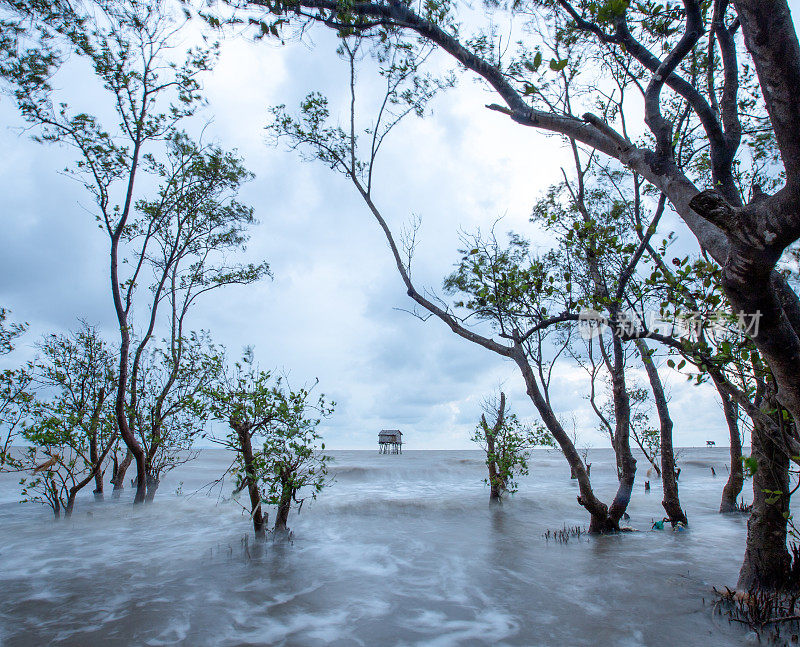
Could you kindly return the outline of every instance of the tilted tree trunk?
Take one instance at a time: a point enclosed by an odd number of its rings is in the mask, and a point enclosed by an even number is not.
[[[663,496],[662,504],[673,526],[679,522],[688,525],[688,520],[681,506],[679,497],[677,480],[675,474],[675,465],[672,433],[674,429],[662,383],[649,348],[644,340],[640,339],[635,342],[646,370],[656,404],[660,425],[661,475],[662,480]]]
[[[237,423],[231,420],[230,425],[237,432],[245,470],[244,477],[249,496],[251,507],[251,514],[256,538],[262,539],[266,536],[265,525],[266,521],[262,513],[261,498],[255,472],[255,464],[250,431],[250,425]]]
[[[728,479],[723,489],[719,513],[729,513],[737,511],[737,500],[744,484],[744,478],[742,458],[742,446],[736,404],[728,394],[718,386],[718,391],[722,401],[722,405],[729,431],[730,439],[730,469]]]
[[[113,491],[113,497],[119,497],[124,487],[125,476],[128,469],[133,460],[133,455],[128,448],[122,461],[115,466],[112,482],[114,486]]]
[[[77,494],[93,480],[96,480],[97,476],[101,471],[102,465],[117,439],[115,434],[108,441],[102,452],[93,461],[92,468],[87,476],[69,489],[67,502],[64,508],[65,517],[69,518],[72,514]],[[102,402],[100,402],[96,409],[92,419],[92,430],[96,435],[99,419],[99,413],[102,406]]]
[[[576,499],[590,514],[589,532],[595,534],[619,531],[619,521],[625,510],[617,506],[612,517],[609,507],[597,498],[593,491],[586,467],[580,457],[576,448],[539,389],[535,376],[521,345],[517,344],[511,350],[511,356],[518,365],[526,385],[526,392],[536,407],[544,423],[555,439],[577,479],[580,493]],[[617,498],[622,502],[626,498],[618,494]],[[626,487],[620,481],[620,488]]]
[[[527,394],[537,409],[543,422],[558,444],[577,479],[580,493],[576,501],[590,513],[589,533],[615,532],[619,530],[619,521],[625,510],[621,505],[617,505],[611,515],[608,507],[596,497],[592,489],[587,469],[580,457],[574,444],[543,395],[527,356],[523,341],[518,338],[512,339],[512,345],[502,344],[466,328],[450,314],[417,291],[412,282],[389,227],[379,210],[355,174],[350,174],[351,179],[384,233],[409,297],[448,325],[454,333],[499,355],[513,360],[519,368],[525,382]],[[630,498],[623,495],[614,500],[627,502]],[[621,483],[620,487],[628,487]]]

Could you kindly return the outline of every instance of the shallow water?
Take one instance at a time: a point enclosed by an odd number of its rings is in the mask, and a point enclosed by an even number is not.
[[[289,545],[268,543],[262,552],[253,544],[248,520],[237,503],[229,500],[231,485],[187,496],[223,473],[229,460],[222,450],[203,450],[198,459],[169,476],[152,505],[133,509],[128,489],[121,500],[94,503],[89,495],[78,503],[73,520],[53,524],[44,508],[16,503],[16,479],[7,474],[0,477],[0,646],[211,645],[503,645],[726,646],[747,643],[744,631],[711,612],[712,587],[734,586],[744,550],[745,519],[716,514],[728,460],[727,448],[682,450],[680,492],[691,524],[689,532],[649,531],[653,520],[663,517],[659,481],[648,494],[642,489],[647,465],[641,459],[629,524],[642,532],[606,537],[572,539],[565,545],[543,539],[545,530],[589,521],[574,499],[578,490],[560,453],[538,451],[518,493],[500,508],[489,506],[481,453],[465,451],[409,451],[399,456],[360,451],[333,452],[335,482],[320,498],[289,517],[295,540]],[[592,450],[592,479],[599,494],[609,501],[616,487],[611,450]]]

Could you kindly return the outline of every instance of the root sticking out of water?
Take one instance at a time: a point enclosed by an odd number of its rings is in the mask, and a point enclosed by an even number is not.
[[[752,589],[748,591],[737,591],[726,588],[722,591],[714,589],[718,598],[714,606],[715,613],[727,616],[730,622],[737,622],[750,628],[756,635],[760,643],[779,645],[797,645],[800,633],[800,592],[781,592]]]
[[[566,524],[560,529],[547,530],[542,536],[547,541],[553,540],[558,543],[567,544],[571,538],[579,538],[586,533],[586,530],[581,528],[580,526],[566,526]]]

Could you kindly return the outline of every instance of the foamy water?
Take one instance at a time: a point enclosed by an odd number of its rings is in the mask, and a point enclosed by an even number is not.
[[[680,494],[691,524],[689,532],[649,531],[653,520],[663,516],[659,481],[648,494],[642,489],[647,465],[641,460],[628,523],[643,532],[572,540],[565,545],[544,541],[542,533],[565,524],[586,526],[588,517],[576,503],[577,488],[561,455],[540,450],[517,494],[501,507],[490,507],[479,451],[406,452],[401,456],[355,451],[333,452],[335,483],[316,501],[289,515],[294,543],[254,546],[251,528],[239,505],[227,499],[232,485],[187,496],[222,474],[230,459],[221,450],[203,450],[199,458],[169,476],[152,505],[133,508],[129,488],[120,501],[92,502],[90,493],[78,502],[73,520],[54,524],[47,509],[17,503],[16,478],[5,474],[0,479],[0,646],[186,645],[191,646],[280,645],[505,645],[724,646],[746,643],[745,632],[711,613],[712,587],[734,586],[744,550],[746,519],[716,514],[729,460],[725,448],[683,450]],[[594,486],[609,501],[616,487],[611,450],[594,450],[590,456]]]

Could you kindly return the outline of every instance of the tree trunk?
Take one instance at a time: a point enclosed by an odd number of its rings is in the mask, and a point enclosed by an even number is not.
[[[289,529],[287,525],[288,517],[291,507],[291,494],[287,497],[284,493],[278,506],[276,520],[274,527],[274,532],[285,532]]]
[[[497,413],[497,418],[492,430],[488,426],[484,415],[481,416],[481,425],[483,429],[486,442],[487,460],[486,462],[488,467],[490,488],[490,502],[497,503],[501,502],[502,493],[505,488],[505,484],[497,469],[497,458],[495,440],[504,422],[504,418],[506,402],[505,394],[501,391],[500,398],[500,404]]]
[[[284,532],[288,530],[287,525],[288,517],[291,507],[291,501],[282,501],[278,507],[275,526],[274,527],[274,532]]]
[[[160,484],[160,479],[155,476],[148,474],[146,484],[146,492],[145,501],[150,504],[153,500]]]
[[[251,505],[251,514],[256,538],[261,539],[265,538],[266,534],[265,527],[265,521],[262,511],[260,493],[255,472],[254,459],[250,432],[248,426],[236,423],[232,421],[231,426],[237,433],[245,469],[245,480],[247,487]]]
[[[151,439],[150,445],[146,453],[147,465],[147,473],[145,503],[151,503],[153,500],[160,484],[160,478],[159,474],[155,473],[152,466],[157,453],[161,445],[162,440],[160,436],[160,431],[161,425],[159,420],[154,426],[153,435]]]
[[[745,555],[737,586],[741,591],[756,588],[779,590],[786,588],[789,584],[791,560],[786,544],[787,538],[787,517],[789,510],[789,456],[781,441],[778,429],[768,430],[761,422],[756,422],[752,436],[752,456],[757,460],[757,468],[753,478],[754,500],[749,521]]]
[[[754,200],[743,209],[734,209],[714,191],[705,191],[692,199],[691,204],[696,211],[725,230],[731,242],[731,250],[723,269],[722,285],[733,309],[752,329],[748,333],[768,365],[777,389],[777,399],[789,412],[795,421],[800,420],[800,380],[797,375],[800,364],[800,339],[780,301],[771,277],[784,245],[781,219],[799,213],[794,196],[788,185],[773,196]],[[789,504],[789,456],[794,454],[786,444],[776,424],[759,419],[754,425],[752,436],[753,456],[759,465],[753,480],[754,498],[753,507],[748,526],[745,559],[740,572],[739,588],[757,587],[774,590],[789,586],[789,556],[786,546],[787,522],[783,515]],[[772,239],[768,242],[764,239],[767,232]]]
[[[133,455],[128,449],[125,456],[121,462],[116,466],[114,475],[112,481],[114,485],[113,491],[113,495],[115,498],[119,497],[121,492],[124,488],[124,483],[127,470],[133,460]]]
[[[487,451],[489,455],[487,459],[487,464],[489,473],[490,493],[490,502],[498,504],[501,500],[501,489],[500,482],[497,470],[496,460],[494,458],[495,447],[494,446],[494,439],[487,427],[484,427],[487,443]]]
[[[647,373],[656,404],[660,425],[661,474],[663,491],[662,504],[673,527],[679,522],[688,525],[688,520],[680,504],[677,481],[675,474],[675,466],[672,434],[673,430],[673,422],[670,415],[666,398],[657,368],[652,358],[651,352],[643,338],[635,341]]]
[[[130,335],[127,322],[127,312],[122,308],[121,300],[118,304],[118,289],[115,293],[115,304],[117,308],[121,337],[119,369],[117,391],[115,403],[115,411],[118,428],[131,456],[135,460],[137,473],[136,483],[137,487],[134,499],[134,504],[144,503],[146,492],[146,459],[144,449],[135,436],[129,425],[127,417],[127,404],[126,399],[129,376],[128,371],[130,343]],[[116,264],[117,260],[117,250],[115,245],[112,249],[112,285],[117,286]]]
[[[96,501],[103,501],[104,497],[104,493],[103,488],[104,487],[103,480],[104,473],[102,470],[98,470],[98,471],[95,475],[95,489],[93,492]]]
[[[590,514],[589,532],[595,534],[619,531],[618,520],[610,517],[608,507],[596,497],[593,491],[586,467],[581,459],[575,446],[542,394],[522,346],[517,343],[510,356],[518,366],[523,376],[526,386],[526,392],[537,409],[544,423],[555,439],[577,479],[580,493],[577,498],[578,503],[586,509]]]
[[[742,446],[738,423],[738,416],[736,410],[736,403],[718,386],[718,391],[722,400],[723,409],[729,430],[730,440],[730,470],[728,479],[723,489],[719,513],[730,513],[737,511],[737,500],[743,487],[744,480],[742,458]]]
[[[102,459],[99,454],[98,443],[98,434],[100,417],[105,399],[106,392],[103,386],[99,391],[96,405],[91,418],[89,435],[90,451],[90,459],[94,470],[95,488],[93,493],[96,500],[103,501],[103,473],[101,467],[101,463],[105,456]]]
[[[625,381],[624,364],[624,352],[620,338],[614,334],[612,341],[614,359],[612,375],[612,391],[614,403],[615,423],[615,450],[621,470],[618,490],[608,512],[608,517],[617,524],[625,512],[630,501],[636,472],[636,461],[630,449],[630,400]]]
[[[95,473],[94,479],[95,481],[95,489],[93,492],[95,499],[99,501],[103,501],[103,472],[99,468]],[[93,465],[98,465],[99,461],[99,454],[96,434],[92,434],[90,437],[90,459]]]
[[[52,498],[54,518],[59,520],[61,516],[61,510],[60,499],[58,494],[58,490],[55,483],[54,479],[51,477],[49,485]]]
[[[66,505],[64,509],[64,515],[65,519],[69,519],[71,517],[74,507],[75,500],[77,493],[73,487],[68,496],[68,500]]]

